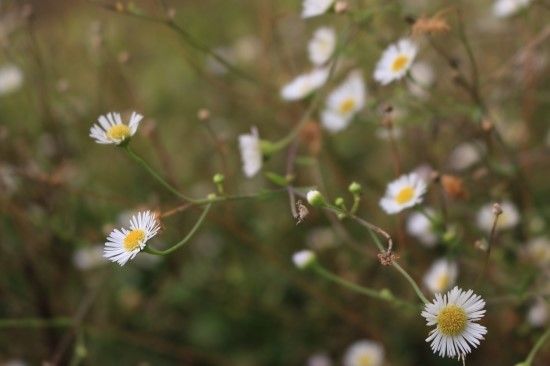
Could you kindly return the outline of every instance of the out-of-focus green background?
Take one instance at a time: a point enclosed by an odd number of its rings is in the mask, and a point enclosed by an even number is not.
[[[486,341],[468,358],[468,365],[512,365],[524,359],[540,333],[526,322],[525,315],[534,298],[520,296],[548,281],[542,271],[520,255],[522,246],[535,236],[548,235],[549,198],[548,117],[550,112],[548,66],[548,3],[538,2],[516,17],[502,21],[491,16],[491,1],[349,1],[353,17],[331,14],[308,20],[300,19],[300,0],[240,0],[164,1],[147,0],[121,3],[125,10],[158,18],[173,11],[175,22],[205,46],[221,54],[255,79],[251,82],[232,73],[163,24],[114,11],[88,1],[37,0],[0,2],[0,63],[17,65],[25,75],[21,89],[0,98],[0,362],[22,360],[31,366],[46,361],[91,365],[305,365],[311,354],[326,354],[338,366],[348,345],[363,337],[381,342],[386,352],[386,365],[454,365],[458,362],[433,355],[425,341],[428,330],[418,312],[401,309],[361,296],[292,266],[291,253],[306,247],[314,248],[324,266],[346,279],[375,288],[388,288],[401,297],[415,301],[414,293],[396,272],[380,265],[367,232],[310,207],[310,214],[299,226],[291,216],[286,191],[266,198],[217,204],[192,243],[171,255],[160,258],[142,254],[125,266],[95,260],[90,248],[100,248],[112,227],[123,225],[128,215],[140,209],[167,211],[181,204],[116,147],[95,144],[87,135],[98,116],[110,111],[137,111],[146,116],[131,146],[174,185],[193,197],[203,197],[216,190],[210,179],[219,171],[226,176],[225,190],[233,195],[279,188],[261,175],[247,180],[241,171],[237,139],[256,125],[262,137],[273,141],[285,136],[307,108],[307,102],[285,103],[279,98],[278,87],[310,67],[305,45],[316,27],[329,24],[341,32],[352,20],[353,37],[342,53],[346,64],[362,69],[369,90],[368,105],[345,131],[334,136],[317,130],[299,140],[295,185],[320,187],[328,197],[347,196],[347,185],[354,179],[365,187],[360,215],[386,228],[396,239],[401,262],[418,282],[432,261],[446,253],[446,247],[426,249],[400,229],[406,214],[398,217],[385,215],[377,204],[394,172],[389,143],[379,137],[383,108],[390,103],[399,113],[396,123],[403,131],[397,143],[405,172],[427,163],[434,169],[457,174],[464,182],[469,197],[449,202],[449,213],[461,238],[458,285],[473,288],[484,259],[473,244],[484,235],[474,224],[480,206],[504,197],[514,201],[523,215],[519,227],[500,236],[489,279],[474,289],[484,297],[505,300],[490,302],[484,324],[490,329]],[[373,68],[386,45],[410,33],[409,19],[444,10],[452,31],[431,38],[469,74],[467,53],[457,36],[456,9],[460,9],[477,62],[482,93],[511,151],[490,140],[490,162],[465,172],[453,172],[447,163],[451,150],[461,142],[489,139],[476,121],[480,110],[456,84],[454,71],[423,38],[418,58],[431,63],[437,76],[429,101],[412,98],[403,82],[383,88],[372,80]],[[160,247],[175,242],[185,235],[201,211],[191,209],[163,220],[164,230],[150,245]],[[285,175],[285,151],[267,161],[263,170]],[[549,347],[538,355],[535,366],[550,363]],[[437,206],[439,191],[431,188],[426,201]],[[207,122],[196,117],[202,107],[211,113]],[[541,34],[546,38],[529,47]]]

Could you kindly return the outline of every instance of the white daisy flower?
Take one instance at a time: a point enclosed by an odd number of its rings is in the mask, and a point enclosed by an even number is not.
[[[328,11],[333,4],[335,0],[303,0],[302,7],[302,18],[307,18],[317,16],[323,14]]]
[[[302,99],[306,97],[319,88],[327,81],[329,74],[329,68],[317,68],[305,74],[300,75],[281,88],[281,97],[285,100],[290,101],[294,101]]]
[[[434,262],[424,277],[423,281],[426,287],[433,293],[441,293],[448,290],[452,286],[454,285],[458,274],[458,268],[456,262],[444,259],[440,259]]]
[[[437,236],[434,231],[432,223],[423,213],[415,212],[408,217],[406,226],[409,233],[410,234],[418,239],[421,243],[427,247],[433,247],[437,242]],[[427,214],[431,216],[435,215],[434,209],[427,208],[425,210]]]
[[[326,102],[326,107],[321,116],[322,125],[328,130],[332,132],[337,132],[345,128],[350,122],[356,113],[362,109],[365,104],[366,90],[362,75],[360,71],[356,70],[351,72],[345,80],[334,90],[329,95]]]
[[[384,361],[384,350],[382,345],[377,342],[366,340],[360,340],[348,347],[344,356],[343,363],[344,366],[381,366]]]
[[[550,240],[545,237],[536,237],[538,238],[531,239],[528,243],[526,249],[528,257],[538,265],[541,267],[545,267],[550,268]]]
[[[469,168],[481,160],[482,155],[484,148],[479,144],[475,142],[467,142],[458,145],[454,148],[450,154],[448,161],[450,167],[455,170],[464,170]]]
[[[135,134],[139,125],[139,124],[143,117],[142,115],[136,112],[132,112],[130,119],[128,124],[124,124],[120,114],[115,112],[105,114],[98,117],[98,122],[91,127],[89,136],[95,140],[98,144],[112,144],[119,145],[124,142]]]
[[[293,254],[292,259],[293,262],[296,267],[300,269],[304,269],[314,262],[316,260],[316,256],[315,253],[310,250],[302,250]]]
[[[500,18],[508,17],[518,12],[522,9],[528,6],[531,0],[496,0],[493,5],[493,16]]]
[[[261,143],[258,132],[256,127],[252,127],[250,134],[243,134],[239,136],[239,144],[241,157],[243,165],[243,171],[248,178],[252,177],[258,173],[262,167],[263,159],[261,148]]]
[[[400,79],[404,76],[411,66],[417,53],[417,47],[410,39],[401,39],[396,43],[389,46],[384,52],[376,67],[374,74],[374,79],[383,85],[387,85],[393,81]]]
[[[527,316],[527,321],[534,327],[543,327],[547,323],[548,319],[548,303],[542,298],[538,298],[531,306],[528,311]]]
[[[312,38],[308,44],[308,52],[310,61],[314,64],[320,66],[326,63],[331,57],[335,49],[337,39],[336,34],[333,28],[327,27],[322,27],[317,29],[314,33]]]
[[[105,244],[104,252],[104,256],[111,261],[116,262],[122,266],[128,261],[132,259],[141,251],[145,248],[146,242],[156,235],[160,229],[160,225],[154,214],[149,211],[145,211],[133,216],[130,220],[130,230],[125,228],[119,229],[114,229],[109,235]]]
[[[24,78],[23,73],[20,68],[11,64],[0,67],[0,95],[8,94],[20,88],[23,83]]]
[[[327,354],[323,353],[318,353],[311,355],[307,360],[306,365],[309,366],[332,366],[333,364],[330,358]]]
[[[500,205],[502,209],[502,212],[499,217],[497,223],[496,230],[501,230],[510,229],[514,227],[518,224],[520,220],[520,216],[515,205],[508,201],[503,201]],[[490,232],[492,229],[494,218],[495,216],[493,212],[493,204],[488,204],[483,206],[478,213],[477,220],[478,227],[486,232]]]
[[[432,303],[426,304],[424,310],[421,314],[426,320],[428,326],[436,326],[436,328],[431,330],[426,341],[431,343],[431,347],[434,353],[438,353],[442,357],[446,356],[451,358],[464,356],[469,353],[480,344],[480,340],[483,340],[487,331],[486,327],[477,323],[485,314],[485,302],[479,295],[475,295],[472,290],[464,291],[455,286],[451,291],[444,295],[436,294],[435,299]]]
[[[403,175],[388,185],[385,195],[379,202],[380,206],[389,214],[394,214],[413,206],[422,202],[422,197],[426,191],[427,187],[426,183],[415,173],[411,173],[407,175]]]

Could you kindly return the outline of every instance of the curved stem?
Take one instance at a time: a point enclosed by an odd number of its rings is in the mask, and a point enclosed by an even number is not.
[[[414,307],[414,305],[410,303],[396,298],[390,293],[385,294],[381,291],[376,290],[358,285],[348,281],[338,276],[327,270],[319,264],[315,263],[312,267],[313,270],[324,278],[340,285],[355,292],[365,295],[369,297],[388,302],[393,303],[396,305],[401,305],[410,307]]]
[[[188,242],[202,224],[210,209],[213,204],[208,204],[203,211],[201,215],[193,227],[190,231],[182,240],[171,247],[165,250],[158,250],[148,246],[145,247],[144,251],[150,254],[164,256],[169,254],[175,251]]]
[[[550,336],[550,326],[542,335],[537,341],[531,350],[525,362],[524,363],[529,366],[531,365],[534,359],[536,354],[540,349],[542,346]]]
[[[183,194],[171,185],[163,178],[143,159],[138,155],[127,145],[123,146],[124,150],[128,153],[130,157],[134,160],[141,166],[154,178],[169,191],[178,197],[187,201],[191,202],[195,202],[197,201]]]

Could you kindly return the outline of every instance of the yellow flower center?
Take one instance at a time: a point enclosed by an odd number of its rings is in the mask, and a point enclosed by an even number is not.
[[[441,333],[448,336],[455,336],[463,332],[466,327],[467,321],[467,316],[465,312],[462,308],[455,305],[449,305],[440,311],[437,317],[437,326]]]
[[[391,67],[393,72],[398,72],[404,69],[407,65],[409,61],[409,59],[407,56],[403,55],[399,55],[393,62],[392,66]]]
[[[413,187],[408,186],[406,187],[405,187],[396,195],[395,200],[397,203],[401,205],[406,203],[410,201],[414,196],[415,191]]]
[[[347,114],[353,111],[356,105],[356,103],[354,99],[350,98],[348,98],[341,103],[339,109],[341,114]]]
[[[118,124],[109,128],[109,129],[106,133],[109,138],[114,141],[121,141],[129,137],[130,135],[130,129],[127,125],[123,124]]]
[[[136,249],[140,246],[140,244],[145,238],[145,233],[143,230],[139,229],[134,229],[128,233],[124,239],[123,244],[125,250],[128,251],[132,251]]]
[[[358,361],[357,365],[360,366],[372,366],[373,364],[372,358],[367,354],[360,356],[357,361]]]

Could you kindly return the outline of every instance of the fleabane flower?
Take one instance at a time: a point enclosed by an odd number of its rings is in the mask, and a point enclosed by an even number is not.
[[[515,205],[508,201],[503,201],[500,205],[502,212],[499,217],[497,222],[496,229],[499,230],[503,230],[510,229],[514,227],[519,223],[520,217],[519,213]],[[493,210],[493,204],[488,204],[483,206],[478,213],[477,220],[478,227],[486,232],[490,232],[492,229],[493,223],[495,216]]]
[[[426,287],[433,293],[441,293],[448,290],[452,286],[454,285],[458,274],[458,268],[456,262],[444,259],[440,259],[434,262],[424,277],[423,281]]]
[[[384,350],[381,344],[368,340],[360,340],[349,346],[344,356],[343,363],[344,366],[381,366],[384,361]]]
[[[132,259],[141,251],[145,248],[146,242],[155,236],[160,229],[160,225],[155,215],[149,211],[136,213],[130,220],[130,229],[123,228],[119,229],[114,229],[109,235],[105,244],[104,253],[104,257],[122,266]]]
[[[91,127],[89,136],[95,140],[98,144],[112,144],[119,145],[124,142],[135,134],[139,125],[139,124],[143,117],[142,115],[136,112],[132,112],[130,119],[128,124],[123,123],[120,113],[112,112],[101,116],[98,118],[98,122]]]
[[[538,237],[530,240],[527,244],[526,248],[527,256],[535,263],[542,268],[550,268],[550,240],[545,237]]]
[[[419,212],[414,212],[408,217],[406,225],[407,231],[412,235],[418,239],[421,243],[427,247],[432,247],[436,244],[438,239],[436,234],[432,223],[428,217],[424,214]],[[431,216],[435,215],[435,210],[428,208],[425,209],[426,214]]]
[[[493,5],[493,16],[500,18],[508,17],[518,12],[522,9],[528,6],[531,0],[496,0]]]
[[[326,63],[331,57],[335,49],[336,43],[336,34],[333,28],[327,27],[322,27],[317,29],[314,33],[312,38],[308,44],[308,52],[310,61],[315,65],[320,66]]]
[[[304,269],[306,268],[315,262],[316,258],[316,257],[315,253],[310,250],[302,250],[293,254],[292,259],[293,262],[295,266],[299,269]]]
[[[348,126],[354,115],[364,107],[366,96],[366,90],[362,75],[360,71],[356,70],[351,72],[347,78],[334,90],[329,95],[326,102],[326,107],[321,116],[322,125],[328,130],[332,132],[337,132]]]
[[[243,134],[239,136],[239,145],[242,162],[243,171],[248,178],[252,177],[257,174],[260,170],[262,166],[263,160],[261,148],[261,143],[257,129],[258,128],[253,127],[250,134]]]
[[[374,75],[374,79],[383,85],[386,85],[395,80],[401,79],[407,72],[411,66],[417,53],[417,47],[410,39],[401,39],[396,43],[389,46],[384,52],[375,69]]]
[[[427,321],[427,326],[435,326],[436,328],[431,330],[426,341],[431,343],[431,349],[442,357],[463,357],[477,347],[484,338],[483,336],[487,333],[486,327],[477,323],[485,314],[485,302],[479,295],[475,295],[472,290],[464,291],[455,286],[451,291],[444,295],[436,294],[433,302],[426,304],[424,310],[421,314]]]
[[[318,68],[306,73],[298,76],[281,88],[281,97],[287,101],[294,101],[302,99],[306,97],[319,88],[324,85],[328,78],[329,74],[329,68]]]
[[[389,214],[395,214],[405,209],[416,205],[422,202],[423,195],[425,194],[427,187],[425,181],[421,179],[416,173],[411,173],[407,175],[403,175],[388,185],[385,195],[379,202],[380,206]]]
[[[323,14],[328,11],[333,4],[335,0],[303,0],[302,7],[302,15],[301,13],[302,18],[308,18],[317,16]]]

